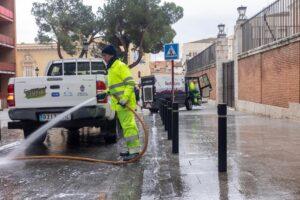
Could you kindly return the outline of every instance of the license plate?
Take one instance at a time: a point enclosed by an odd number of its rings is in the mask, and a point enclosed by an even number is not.
[[[39,121],[42,122],[50,121],[51,120],[58,116],[60,113],[42,113],[44,114],[40,114],[39,117]],[[67,116],[63,118],[63,121],[67,121],[71,120],[71,115],[67,115]]]

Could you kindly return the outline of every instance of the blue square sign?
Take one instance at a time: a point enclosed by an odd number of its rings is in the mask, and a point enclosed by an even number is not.
[[[164,54],[165,60],[174,60],[179,59],[179,44],[177,43],[173,43],[171,44],[165,44],[164,47]]]

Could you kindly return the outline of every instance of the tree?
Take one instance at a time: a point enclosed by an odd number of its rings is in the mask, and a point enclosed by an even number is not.
[[[55,42],[57,45],[57,50],[58,54],[61,59],[63,58],[61,48],[66,51],[70,55],[74,55],[76,54],[84,39],[88,39],[88,44],[91,44],[94,40],[97,34],[100,32],[101,22],[93,12],[91,6],[87,6],[83,4],[82,0],[48,0],[44,3],[33,3],[32,13],[35,17],[36,23],[39,29],[36,41],[42,43],[49,43]],[[83,57],[85,52],[82,47],[80,50],[81,52],[79,57]]]
[[[104,7],[99,9],[98,13],[101,17],[104,35],[104,41],[112,44],[117,47],[125,62],[127,62],[128,54],[130,50],[133,50],[138,52],[138,58],[135,62],[130,64],[131,68],[135,67],[141,60],[144,53],[159,53],[163,48],[163,44],[172,42],[172,41],[176,34],[171,25],[175,23],[183,17],[183,8],[173,3],[164,2],[162,5],[160,0],[108,0]],[[134,47],[130,49],[130,44]]]

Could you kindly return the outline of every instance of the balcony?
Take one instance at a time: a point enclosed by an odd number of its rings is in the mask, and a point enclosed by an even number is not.
[[[14,63],[10,63],[0,62],[0,75],[1,73],[10,74],[14,74],[16,69],[15,65]]]
[[[8,9],[0,5],[0,21],[8,21],[13,22],[14,18],[14,13]]]
[[[14,40],[14,39],[5,35],[1,34],[0,35],[0,46],[8,47],[10,48],[14,48],[15,45]]]

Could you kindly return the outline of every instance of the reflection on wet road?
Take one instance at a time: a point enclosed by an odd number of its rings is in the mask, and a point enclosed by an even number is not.
[[[237,199],[259,199],[263,200],[300,199],[300,123],[291,121],[267,118],[233,112],[229,112],[228,123],[228,174],[218,174],[217,169],[217,121],[215,108],[208,106],[192,112],[180,111],[180,155],[171,155],[171,142],[167,140],[167,135],[158,116],[144,112],[144,118],[150,129],[149,148],[145,157],[138,163],[122,166],[115,166],[100,164],[95,164],[58,160],[51,160],[15,162],[0,166],[0,199],[97,199],[101,197],[107,199],[141,199],[145,200],[160,199],[216,200]],[[69,138],[66,131],[59,129],[52,129],[43,146],[33,146],[26,151],[26,155],[42,155],[55,154],[72,155],[104,159],[118,159],[119,144],[106,145],[98,130],[85,128],[81,133],[79,138]],[[15,131],[4,134],[0,149],[0,156],[4,156],[16,146],[21,138],[21,132]]]

